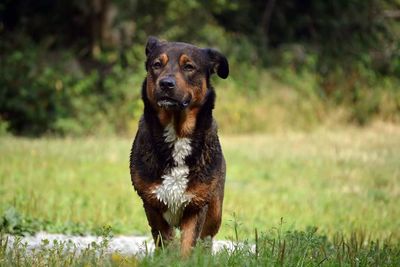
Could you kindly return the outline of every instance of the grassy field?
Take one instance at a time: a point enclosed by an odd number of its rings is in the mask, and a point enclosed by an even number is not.
[[[334,237],[332,241],[316,233],[315,229],[304,231],[282,232],[278,229],[275,233],[256,235],[255,243],[240,243],[233,241],[233,249],[224,249],[214,254],[209,253],[207,247],[200,243],[195,248],[189,258],[185,259],[180,258],[178,245],[173,243],[166,248],[156,251],[155,256],[150,253],[141,256],[129,255],[131,256],[122,255],[116,252],[109,254],[107,250],[109,238],[105,235],[103,240],[97,243],[93,243],[79,252],[74,245],[68,242],[58,242],[50,246],[48,241],[43,241],[40,247],[33,251],[28,251],[23,243],[19,242],[13,244],[11,249],[6,249],[8,239],[0,235],[0,266],[106,266],[147,266],[151,267],[158,266],[162,267],[169,266],[202,266],[206,267],[213,266],[339,266],[400,266],[400,243],[394,243],[389,241],[369,240],[362,235],[355,234],[348,238],[338,235]]]
[[[218,238],[223,239],[233,234],[232,225],[238,223],[240,232],[245,238],[256,229],[265,231],[279,224],[283,217],[284,229],[304,229],[308,226],[316,226],[321,231],[328,234],[339,232],[365,231],[373,237],[400,237],[400,126],[376,125],[366,129],[351,128],[331,130],[318,130],[311,133],[285,133],[269,135],[222,136],[221,139],[228,166],[223,222]],[[96,233],[105,225],[110,225],[116,234],[148,234],[148,229],[141,203],[131,186],[128,163],[131,140],[118,138],[87,139],[22,139],[11,137],[0,138],[0,213],[4,219],[9,221],[8,232],[44,230],[54,232],[84,233],[88,231]]]
[[[338,232],[350,241],[354,232],[364,240],[391,240],[398,244],[400,239],[400,126],[377,124],[368,128],[358,128],[322,129],[307,133],[294,132],[237,136],[222,136],[221,139],[228,166],[223,224],[216,239],[249,240],[255,242],[255,229],[260,233],[304,231],[299,234],[305,238],[313,226],[318,228],[317,240],[326,235],[333,243]],[[128,164],[128,158],[131,140],[125,138],[39,139],[26,139],[11,137],[1,137],[0,145],[0,224],[4,232],[22,234],[41,230],[79,234],[91,233],[100,234],[104,226],[110,225],[114,234],[148,234],[149,230],[140,201],[131,187]],[[400,251],[397,245],[396,251],[398,256]],[[327,244],[327,249],[335,246]]]

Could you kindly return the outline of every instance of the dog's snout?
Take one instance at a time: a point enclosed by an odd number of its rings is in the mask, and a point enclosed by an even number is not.
[[[170,90],[175,88],[176,84],[174,79],[170,77],[166,77],[168,78],[164,78],[159,81],[159,85],[161,89],[166,90]]]

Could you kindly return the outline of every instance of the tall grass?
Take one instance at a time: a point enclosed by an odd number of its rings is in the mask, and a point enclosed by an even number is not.
[[[400,262],[400,243],[386,239],[382,240],[367,239],[364,233],[354,233],[348,238],[338,234],[331,239],[318,233],[316,228],[310,228],[305,231],[284,231],[279,227],[265,233],[255,232],[254,243],[232,240],[232,248],[225,248],[213,254],[209,253],[209,249],[206,244],[200,243],[193,251],[192,255],[187,259],[181,259],[178,246],[174,243],[167,247],[160,249],[154,256],[150,253],[143,255],[122,255],[117,252],[111,253],[107,252],[109,236],[104,236],[100,243],[93,243],[83,250],[77,248],[72,242],[55,242],[51,245],[47,240],[43,240],[40,248],[33,250],[28,250],[26,245],[19,240],[10,245],[8,238],[3,235],[0,236],[0,266],[398,266]],[[236,227],[233,232],[239,232]]]

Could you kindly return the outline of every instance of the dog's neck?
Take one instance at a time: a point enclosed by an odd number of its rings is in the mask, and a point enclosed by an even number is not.
[[[190,136],[193,132],[195,128],[197,117],[200,107],[195,107],[193,108],[189,108],[182,110],[177,111],[161,109],[157,111],[157,116],[159,120],[161,125],[165,128],[169,125],[173,126],[178,137],[183,138],[181,137],[186,137]]]
[[[144,104],[144,119],[146,123],[150,125],[152,129],[156,129],[154,134],[161,134],[168,125],[172,124],[178,137],[189,137],[199,131],[205,131],[212,127],[212,111],[214,107],[215,97],[214,89],[211,86],[208,90],[201,106],[191,107],[181,110],[176,110],[156,109],[149,100],[147,96],[146,83],[146,79],[143,84],[142,93],[142,97]]]

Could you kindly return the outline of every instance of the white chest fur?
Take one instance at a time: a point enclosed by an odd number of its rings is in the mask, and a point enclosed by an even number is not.
[[[190,145],[191,140],[188,138],[181,138],[177,137],[175,130],[172,124],[169,124],[164,131],[165,142],[172,148],[172,155],[174,162],[174,166],[165,172],[161,178],[163,181],[161,185],[156,188],[153,192],[160,201],[167,205],[168,209],[163,215],[167,222],[171,225],[177,226],[182,215],[182,210],[190,200],[190,197],[185,192],[187,188],[189,169],[185,162],[185,158],[190,155],[192,149]]]

